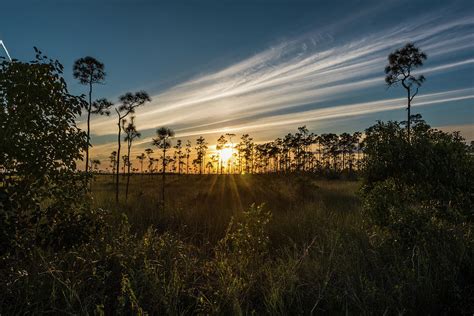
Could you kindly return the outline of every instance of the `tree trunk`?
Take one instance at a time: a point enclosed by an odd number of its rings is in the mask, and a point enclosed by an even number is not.
[[[116,203],[118,203],[119,195],[119,180],[120,164],[120,160],[121,140],[121,130],[120,123],[121,119],[119,115],[118,132],[118,144],[117,157],[116,176],[116,184],[115,197]]]
[[[87,119],[87,138],[86,157],[86,165],[85,172],[87,173],[89,169],[89,157],[90,137],[90,118],[91,114],[92,98],[92,77],[91,80],[89,83],[89,102],[87,112],[88,112]]]
[[[410,143],[410,134],[411,116],[411,91],[410,87],[408,87],[407,92],[408,105],[407,110],[407,132],[408,140]]]
[[[162,173],[162,208],[164,212],[165,204],[165,177],[166,159],[166,148],[164,148],[163,153]],[[166,143],[165,144],[164,146],[166,147]],[[164,141],[166,142],[166,140]]]
[[[131,168],[130,157],[131,146],[132,144],[130,140],[128,144],[127,167],[127,175],[126,192],[126,201],[128,198],[129,187],[130,177],[130,166]]]

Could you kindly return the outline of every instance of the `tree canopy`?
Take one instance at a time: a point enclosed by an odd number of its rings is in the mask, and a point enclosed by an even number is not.
[[[76,167],[76,161],[82,159],[81,151],[87,147],[86,134],[75,125],[75,118],[80,115],[86,101],[82,97],[71,95],[62,76],[63,66],[57,61],[49,59],[37,50],[36,59],[31,62],[1,62],[0,67],[0,138],[0,165],[8,171],[14,172],[18,176],[9,180],[14,181],[37,181],[64,171],[73,171]]]

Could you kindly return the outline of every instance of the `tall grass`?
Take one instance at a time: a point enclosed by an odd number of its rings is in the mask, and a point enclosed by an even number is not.
[[[131,179],[129,200],[121,199],[118,205],[114,204],[112,178],[108,176],[99,176],[94,180],[92,189],[94,206],[106,209],[113,209],[116,214],[126,213],[134,232],[143,233],[151,225],[159,230],[173,231],[187,237],[194,242],[215,243],[223,237],[231,216],[238,216],[253,204],[258,205],[264,204],[266,209],[272,213],[274,219],[270,228],[275,244],[293,242],[305,243],[312,239],[312,234],[326,224],[336,224],[335,220],[342,222],[347,220],[352,221],[359,215],[360,203],[356,194],[360,183],[353,181],[329,181],[316,178],[274,175],[217,175],[201,176],[195,175],[167,176],[167,205],[165,210],[161,209],[161,180],[158,176],[134,175]]]
[[[91,314],[167,314],[171,315],[198,314],[238,315],[257,314],[279,315],[337,313],[370,314],[441,313],[472,310],[472,306],[455,306],[456,302],[443,300],[443,292],[437,289],[443,269],[433,269],[431,274],[416,274],[403,257],[383,245],[383,233],[368,229],[357,193],[361,183],[354,181],[329,180],[293,175],[276,175],[168,176],[167,209],[160,209],[160,178],[151,176],[132,175],[129,199],[115,205],[112,177],[96,176],[92,186],[92,202],[96,209],[109,209],[108,213],[99,211],[108,224],[97,230],[96,238],[66,251],[47,251],[37,248],[23,258],[2,257],[2,266],[14,266],[15,270],[1,271],[7,282],[1,285],[0,314],[32,313]],[[450,267],[449,244],[438,248],[440,258]],[[433,265],[440,261],[430,261],[429,257],[416,257]]]

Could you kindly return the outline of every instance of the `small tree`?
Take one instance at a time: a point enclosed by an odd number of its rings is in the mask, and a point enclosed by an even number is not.
[[[208,148],[207,144],[208,144],[202,136],[200,136],[196,141],[196,150],[197,156],[196,160],[199,164],[199,173],[202,174],[202,170],[204,166],[205,162],[205,156]]]
[[[125,169],[129,163],[129,157],[127,155],[123,155],[122,157],[123,163],[122,171],[122,175],[124,178],[126,171],[125,173]]]
[[[133,94],[129,92],[124,95],[120,96],[119,100],[121,104],[115,110],[118,116],[118,124],[117,122],[118,130],[118,136],[117,140],[118,142],[117,157],[120,157],[121,143],[121,133],[122,129],[121,122],[130,114],[135,113],[136,108],[146,103],[151,101],[151,99],[147,93],[143,91],[141,91]],[[118,204],[119,188],[119,181],[120,159],[117,159],[117,167],[116,188],[115,193],[116,197],[116,201]]]
[[[187,139],[185,151],[186,161],[186,174],[190,173],[189,172],[189,161],[192,145],[191,141]]]
[[[216,149],[220,158],[220,174],[224,173],[223,172],[223,164],[224,162],[222,156],[222,151],[227,143],[227,140],[224,135],[222,135],[218,138],[217,142]]]
[[[162,207],[164,211],[165,205],[165,177],[167,162],[166,152],[171,146],[171,138],[174,137],[174,131],[166,127],[162,127],[156,130],[157,137],[153,139],[153,145],[154,145],[163,151],[162,162]]]
[[[113,180],[113,184],[115,180],[115,172],[117,157],[117,153],[116,151],[112,151],[109,157],[110,165],[110,166],[112,170]]]
[[[35,48],[37,60],[27,63],[17,61],[9,62],[4,61],[0,63],[0,169],[16,175],[5,181],[11,188],[22,187],[28,192],[24,199],[40,200],[35,194],[53,194],[50,198],[60,199],[60,196],[54,196],[54,192],[44,188],[58,182],[62,179],[68,181],[75,177],[71,176],[76,169],[76,161],[84,158],[80,152],[86,149],[87,145],[86,134],[78,129],[75,123],[76,117],[80,115],[86,103],[83,98],[69,94],[66,83],[62,76],[64,67],[58,62],[48,58]],[[55,189],[59,190],[64,189],[59,184]],[[20,193],[17,197],[24,197]]]
[[[385,80],[389,87],[400,83],[407,92],[407,135],[410,140],[411,108],[411,103],[415,96],[417,95],[419,88],[425,80],[424,75],[414,76],[412,73],[413,70],[423,65],[423,61],[427,59],[427,55],[421,51],[411,43],[408,43],[402,48],[395,51],[388,56],[388,60],[389,64],[385,67],[385,71],[386,75]]]
[[[146,148],[145,151],[146,156],[147,154],[148,162],[148,171],[151,175],[153,168],[154,158],[150,156],[155,152],[150,148]]]
[[[136,159],[139,161],[140,165],[140,171],[143,175],[143,164],[146,157],[145,153],[141,153],[140,155],[136,156]]]
[[[206,167],[208,170],[208,174],[211,174],[211,170],[213,169],[213,165],[211,160],[209,160],[206,165]]]
[[[92,100],[92,95],[93,85],[103,83],[106,74],[104,71],[104,64],[92,57],[88,56],[77,60],[76,60],[73,66],[73,75],[75,79],[78,79],[80,84],[87,85],[89,86],[89,101],[86,107],[87,115],[87,137],[88,145],[86,149],[86,165],[85,170],[87,173],[88,168],[90,140],[90,118],[91,114],[111,114],[108,110],[112,104],[105,99],[101,99],[93,103]]]
[[[96,171],[94,172],[98,172],[99,171],[99,167],[101,163],[102,162],[98,159],[92,159],[91,162],[91,170]]]
[[[127,168],[127,173],[126,194],[126,201],[128,198],[129,184],[130,180],[130,176],[131,160],[130,161],[131,153],[131,148],[134,140],[141,137],[141,135],[136,129],[134,122],[135,117],[133,116],[132,115],[130,122],[125,126],[126,122],[125,118],[122,122],[123,122],[122,128],[125,134],[125,138],[124,139],[127,143],[127,155],[128,159]]]
[[[234,152],[234,145],[232,139],[232,138],[236,136],[236,134],[232,133],[226,133],[225,135],[229,138],[229,142],[231,145],[231,157],[228,162],[229,168],[229,173],[232,173],[231,163],[233,162]]]
[[[181,173],[181,171],[182,159],[184,158],[182,148],[182,141],[179,139],[178,138],[176,145],[173,147],[176,149],[175,156],[176,154],[176,158],[175,160],[178,164],[178,175],[182,174]]]

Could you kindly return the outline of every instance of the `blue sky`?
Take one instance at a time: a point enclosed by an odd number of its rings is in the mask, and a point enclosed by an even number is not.
[[[307,125],[313,133],[361,131],[378,120],[401,120],[405,118],[403,89],[385,87],[383,70],[389,53],[411,40],[428,54],[428,60],[420,71],[428,78],[415,101],[414,112],[421,113],[430,124],[449,130],[460,129],[467,138],[474,138],[474,1],[468,1],[237,1],[78,1],[17,1],[1,5],[0,35],[13,57],[22,60],[30,60],[34,56],[32,47],[36,46],[49,56],[59,59],[65,66],[65,76],[73,93],[86,93],[85,88],[74,81],[70,72],[74,60],[87,55],[93,56],[105,63],[108,76],[105,84],[96,88],[94,95],[116,101],[119,95],[128,91],[147,90],[154,100],[137,111],[136,123],[143,136],[135,148],[137,152],[149,147],[155,128],[165,125],[176,130],[178,137],[195,139],[202,134],[211,142],[224,132],[249,133],[258,141],[267,141],[296,130],[298,126]],[[93,155],[103,159],[114,149],[115,117],[94,119],[92,123]]]

